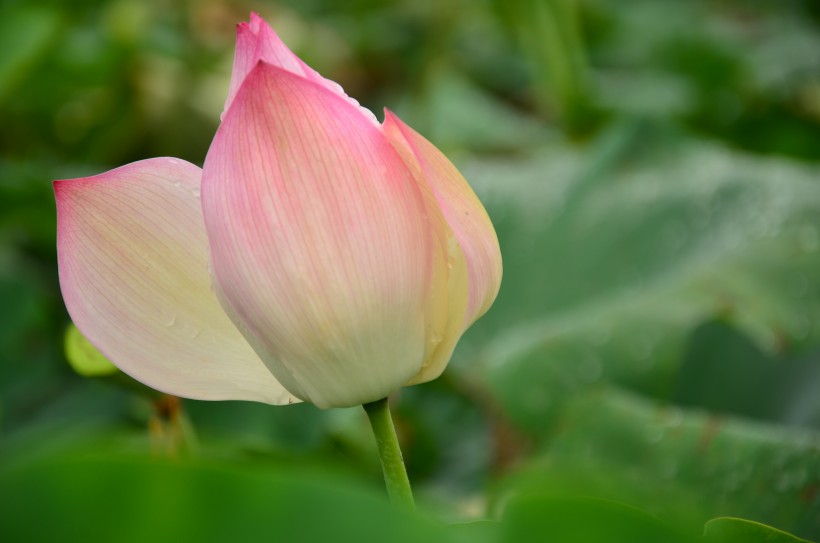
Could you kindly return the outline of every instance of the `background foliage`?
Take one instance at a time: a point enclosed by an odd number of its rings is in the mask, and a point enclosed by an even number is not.
[[[811,539],[820,539],[820,30],[820,10],[814,1],[534,0],[293,0],[278,2],[133,0],[23,1],[0,1],[0,458],[0,531],[20,540],[252,540],[277,537],[312,540],[403,541],[521,541],[536,532],[557,540],[665,541],[702,536],[704,541],[797,541],[792,536],[749,522],[709,519],[740,516]],[[423,512],[413,516],[385,505],[375,450],[361,409],[321,411],[305,404],[280,408],[238,402],[209,403],[158,398],[92,360],[79,376],[65,360],[64,336],[68,322],[56,278],[52,180],[94,174],[131,161],[156,156],[177,156],[201,165],[218,121],[230,74],[234,25],[254,9],[266,18],[299,55],[378,113],[386,104],[452,156],[477,190],[497,227],[505,262],[505,280],[495,306],[464,338],[443,378],[396,394],[394,409],[409,469]]]

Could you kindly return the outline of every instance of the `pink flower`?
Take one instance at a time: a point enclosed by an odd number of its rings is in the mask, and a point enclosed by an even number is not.
[[[280,404],[303,400],[323,407],[356,405],[380,399],[402,386],[432,380],[443,371],[461,334],[492,305],[501,280],[501,259],[495,231],[481,203],[451,162],[434,146],[387,110],[384,124],[295,56],[257,15],[238,26],[235,61],[225,112],[202,169],[175,158],[159,158],[133,163],[93,177],[55,182],[58,216],[58,254],[61,289],[71,317],[87,338],[123,371],[153,388],[184,397],[215,400],[234,399]]]

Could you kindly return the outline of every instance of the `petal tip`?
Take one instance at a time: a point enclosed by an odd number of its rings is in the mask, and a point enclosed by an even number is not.
[[[77,190],[96,181],[99,176],[89,176],[85,177],[64,179],[60,179],[52,181],[52,185],[58,207],[58,210],[63,208],[65,203],[70,199],[72,194],[76,194]]]
[[[256,12],[251,12],[248,21],[242,21],[236,24],[237,31],[237,35],[241,35],[249,33],[255,36],[259,33],[260,27],[261,25],[266,24],[263,18]]]
[[[64,179],[52,180],[52,187],[55,195],[59,195],[65,191],[68,180]]]
[[[52,181],[52,186],[55,198],[56,206],[58,215],[58,219],[63,216],[67,210],[67,205],[69,192],[74,184],[75,179],[61,179]]]
[[[388,108],[384,106],[383,111],[384,117],[382,123],[381,123],[383,127],[387,128],[395,124],[397,119],[396,115]]]
[[[393,111],[388,108],[384,108],[384,115],[383,128],[387,131],[394,134],[394,137],[398,136],[402,140],[416,153],[416,148],[412,141],[408,137],[408,129],[412,130],[409,126],[400,119]]]

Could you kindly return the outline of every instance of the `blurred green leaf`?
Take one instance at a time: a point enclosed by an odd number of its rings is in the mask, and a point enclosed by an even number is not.
[[[499,522],[487,520],[451,524],[446,526],[446,530],[453,543],[496,543],[500,541],[502,530],[502,526]]]
[[[618,502],[589,498],[559,498],[529,494],[513,498],[506,508],[502,522],[503,536],[501,541],[512,543],[535,540],[580,543],[635,543],[679,543],[685,541],[684,537],[665,523],[643,511]]]
[[[489,479],[488,473],[493,453],[493,443],[485,412],[468,397],[459,383],[448,376],[443,376],[428,386],[409,388],[403,391],[394,413],[399,429],[410,448],[405,454],[405,461],[412,480],[418,482],[429,480],[436,481],[442,500],[452,508],[457,497],[472,496],[482,491]]]
[[[579,396],[566,405],[556,424],[557,429],[529,467],[503,485],[499,497],[509,490],[525,492],[550,488],[558,495],[584,495],[630,503],[692,531],[714,516],[734,516],[751,518],[783,527],[799,534],[820,534],[820,497],[817,492],[820,481],[820,434],[793,430],[730,418],[720,418],[657,403],[611,388],[602,388]]]
[[[663,400],[672,396],[691,329],[720,314],[770,356],[784,347],[795,353],[820,339],[820,284],[820,193],[816,185],[819,169],[787,161],[755,158],[692,140],[653,125],[628,125],[611,130],[587,153],[557,151],[535,159],[503,164],[482,159],[464,167],[484,198],[497,228],[505,261],[505,280],[492,312],[476,325],[477,330],[504,330],[481,352],[488,365],[488,382],[518,422],[543,432],[543,421],[569,393],[600,380],[612,380]]]
[[[546,140],[549,134],[547,127],[541,122],[499,102],[465,76],[443,69],[442,73],[431,79],[423,99],[412,111],[412,118],[417,119],[421,127],[426,128],[424,135],[444,150],[450,149],[495,152],[514,151],[531,148]]]
[[[677,387],[672,399],[676,403],[682,405],[700,406],[718,414],[734,413],[762,419],[774,409],[773,402],[781,399],[771,395],[781,366],[774,356],[761,350],[745,336],[720,318],[697,326],[689,340],[677,378]]]
[[[679,120],[705,133],[759,153],[782,153],[817,161],[820,155],[815,144],[819,119],[815,86],[820,63],[816,52],[820,39],[817,26],[800,3],[727,1],[718,6],[709,2],[677,2],[673,0],[637,0],[626,9],[616,0],[589,0],[584,3],[593,87],[590,94],[599,103],[619,113],[644,114]]]
[[[245,466],[172,463],[136,458],[95,458],[86,456],[78,458],[46,461],[0,473],[0,520],[4,537],[12,541],[119,541],[126,542],[165,541],[174,542],[241,541],[246,542],[275,540],[325,543],[331,541],[382,542],[386,540],[401,542],[446,541],[442,528],[419,515],[390,506],[384,498],[331,474]]]
[[[809,543],[808,541],[766,525],[742,519],[732,518],[720,518],[709,521],[705,526],[704,540],[713,543]]]
[[[542,108],[542,113],[559,120],[571,135],[584,135],[596,122],[596,112],[590,100],[587,56],[581,24],[581,3],[575,0],[509,0],[496,3],[496,7],[513,36],[518,40],[520,52],[529,62],[532,75],[531,79],[536,101]]]
[[[298,404],[274,409],[270,405],[253,402],[215,402],[187,401],[186,410],[200,435],[209,442],[223,444],[235,449],[266,453],[270,454],[274,451],[288,455],[304,455],[320,452],[328,445],[328,434],[335,428],[333,411],[323,411],[309,404]]]
[[[20,337],[30,328],[36,327],[41,319],[45,302],[43,294],[39,291],[36,282],[28,281],[20,277],[10,275],[6,273],[0,273],[0,301],[4,309],[0,314],[0,348],[3,352],[3,356],[7,356],[10,351],[17,355],[22,354],[16,351],[22,347],[19,343]],[[23,266],[18,267],[17,263],[9,263],[9,267],[16,271],[22,271]],[[6,271],[0,268],[0,272]]]
[[[717,414],[733,414],[770,421],[812,425],[820,414],[820,407],[812,399],[817,398],[816,393],[799,383],[815,385],[820,381],[820,365],[815,357],[785,358],[763,351],[746,336],[724,319],[720,318],[704,323],[696,328],[689,339],[676,380],[676,389],[671,398],[675,404],[701,407]]]
[[[0,23],[0,103],[5,100],[16,84],[28,75],[38,60],[44,56],[54,39],[54,34],[58,27],[60,16],[59,11],[54,7],[27,5],[4,10]]]

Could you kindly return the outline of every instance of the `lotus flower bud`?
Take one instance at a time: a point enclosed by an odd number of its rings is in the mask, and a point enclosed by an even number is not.
[[[320,407],[351,406],[377,400],[405,385],[429,381],[443,372],[462,333],[493,304],[501,280],[501,259],[495,231],[481,203],[452,163],[433,145],[387,110],[383,123],[293,54],[266,23],[253,13],[250,22],[239,24],[233,74],[222,120],[202,169],[177,159],[165,158],[137,162],[94,177],[54,182],[58,208],[58,255],[63,296],[72,319],[89,340],[123,371],[159,390],[189,398],[254,400],[275,404],[309,401]]]

